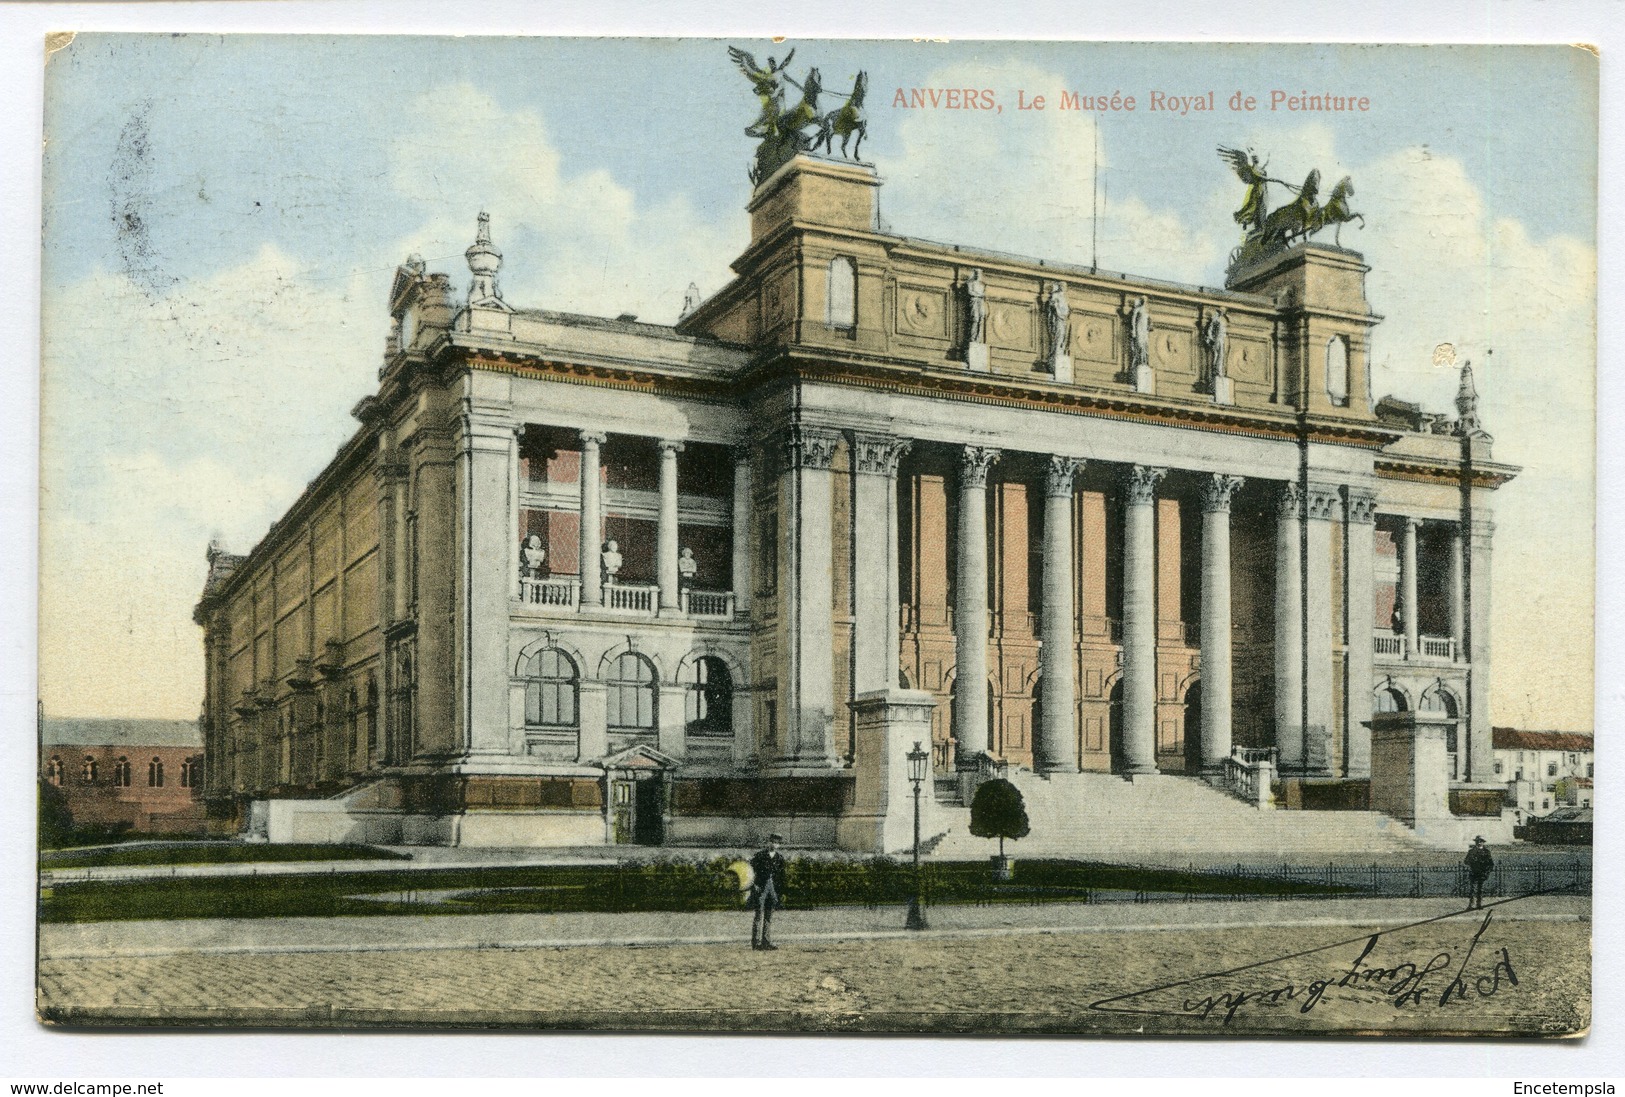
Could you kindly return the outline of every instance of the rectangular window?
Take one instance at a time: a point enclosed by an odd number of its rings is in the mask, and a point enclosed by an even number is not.
[[[1586,768],[1586,776],[1590,778],[1594,777],[1594,763],[1587,763]]]
[[[1556,776],[1558,765],[1554,762],[1552,763],[1548,763],[1547,768],[1547,774],[1549,777]]]
[[[1494,768],[1495,775],[1503,775],[1503,763],[1499,762],[1496,762]]]

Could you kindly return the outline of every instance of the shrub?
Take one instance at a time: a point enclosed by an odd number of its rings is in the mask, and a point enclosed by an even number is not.
[[[982,784],[975,793],[971,807],[969,828],[972,835],[985,838],[997,838],[1000,844],[999,857],[1004,857],[1004,843],[1006,839],[1017,840],[1029,834],[1030,826],[1021,793],[1006,779],[993,779]]]

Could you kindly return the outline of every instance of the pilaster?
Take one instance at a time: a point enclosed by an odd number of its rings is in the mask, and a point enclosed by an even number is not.
[[[1374,687],[1373,621],[1375,612],[1374,589],[1375,550],[1374,546],[1376,495],[1370,490],[1349,486],[1345,498],[1345,628],[1347,639],[1347,673],[1344,691],[1344,775],[1353,778],[1370,777],[1372,700]]]

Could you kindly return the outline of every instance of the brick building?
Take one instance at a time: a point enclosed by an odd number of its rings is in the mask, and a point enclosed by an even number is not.
[[[156,833],[198,833],[204,828],[202,734],[197,721],[138,719],[103,719],[46,717],[41,724],[40,777],[62,792],[75,827],[128,827],[134,831]]]

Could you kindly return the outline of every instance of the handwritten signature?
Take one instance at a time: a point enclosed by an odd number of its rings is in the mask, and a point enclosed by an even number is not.
[[[1090,1009],[1108,1012],[1150,1013],[1220,1020],[1226,1027],[1246,1008],[1294,1003],[1302,1015],[1337,997],[1336,990],[1348,990],[1385,995],[1395,1009],[1437,1008],[1475,998],[1489,998],[1519,983],[1509,948],[1503,947],[1477,955],[1482,939],[1493,923],[1494,911],[1488,911],[1456,961],[1456,952],[1441,949],[1429,958],[1409,957],[1385,967],[1366,963],[1384,937],[1443,919],[1433,918],[1219,972],[1128,993],[1092,1003]],[[1259,989],[1244,989],[1261,968],[1364,944],[1354,959],[1326,976],[1305,981],[1272,982]],[[1146,999],[1225,979],[1212,993],[1179,993],[1177,1009],[1147,1008]]]

